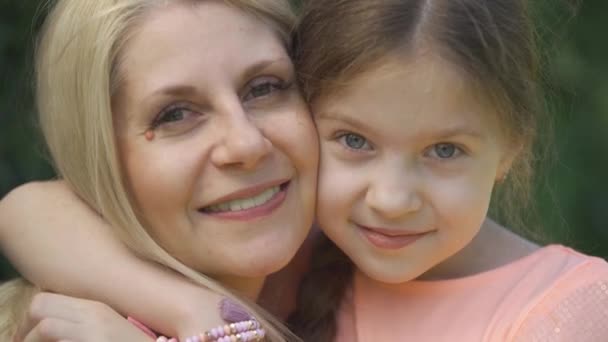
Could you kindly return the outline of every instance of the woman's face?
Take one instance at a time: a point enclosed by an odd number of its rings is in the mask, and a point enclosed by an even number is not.
[[[161,246],[184,263],[221,281],[262,277],[279,269],[290,260],[307,235],[313,217],[319,142],[307,108],[296,87],[292,64],[279,37],[269,25],[220,2],[206,1],[194,4],[175,3],[151,11],[134,31],[123,52],[120,66],[124,79],[115,104],[119,151],[130,190],[141,217],[151,234]]]

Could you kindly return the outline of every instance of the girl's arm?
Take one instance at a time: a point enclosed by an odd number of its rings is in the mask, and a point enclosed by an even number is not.
[[[221,297],[151,263],[139,259],[114,237],[108,224],[88,207],[61,181],[39,183],[31,183],[15,189],[0,202],[0,247],[8,258],[22,275],[44,289],[72,296],[86,298],[106,303],[120,312],[131,316],[169,336],[185,337],[199,333],[203,330],[223,323],[217,308]]]

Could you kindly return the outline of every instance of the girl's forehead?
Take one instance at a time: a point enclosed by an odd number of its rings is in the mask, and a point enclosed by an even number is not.
[[[338,89],[323,96],[312,103],[313,112],[317,119],[329,117],[379,123],[382,128],[394,131],[394,135],[405,135],[409,133],[424,136],[424,132],[443,131],[464,131],[478,135],[501,136],[497,112],[483,100],[482,92],[477,91],[458,68],[440,58],[429,55],[422,59],[387,59],[384,63],[358,75]]]
[[[356,104],[366,106],[373,103],[377,105],[380,99],[387,100],[386,105],[398,104],[410,109],[416,104],[438,104],[452,102],[479,102],[479,96],[472,96],[473,88],[464,75],[458,68],[436,56],[430,55],[425,58],[388,58],[368,67],[354,75],[335,82],[326,82],[335,85],[311,103],[316,107],[322,107],[347,106],[351,104]]]

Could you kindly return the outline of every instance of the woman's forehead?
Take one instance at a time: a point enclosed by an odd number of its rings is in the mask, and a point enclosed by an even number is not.
[[[272,63],[291,63],[282,41],[273,27],[238,9],[224,5],[220,2],[202,2],[195,5],[178,3],[163,9],[156,9],[142,21],[123,50],[120,66],[123,83],[121,89],[129,93],[129,97],[133,96],[143,98],[164,89],[186,86],[200,86],[211,89],[221,83],[232,82],[257,65]]]

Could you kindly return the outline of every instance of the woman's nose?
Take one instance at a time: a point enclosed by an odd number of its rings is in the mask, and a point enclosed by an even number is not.
[[[253,169],[272,151],[272,144],[264,135],[262,130],[249,118],[245,112],[241,109],[226,116],[223,135],[220,142],[213,151],[211,157],[212,162],[218,167],[239,167],[245,169]]]

